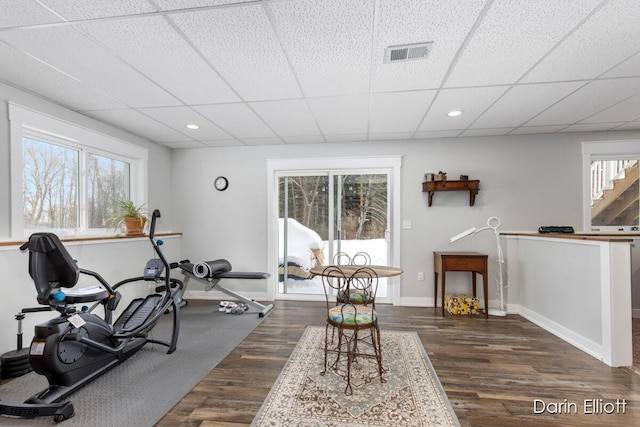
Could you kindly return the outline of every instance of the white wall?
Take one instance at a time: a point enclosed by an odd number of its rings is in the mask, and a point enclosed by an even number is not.
[[[507,235],[502,238],[505,249],[506,264],[512,272],[509,289],[509,303],[524,317],[607,364],[611,366],[631,366],[633,359],[631,313],[631,262],[629,241],[600,241],[532,235]]]
[[[487,232],[472,236],[452,244],[448,238],[472,226],[482,227],[490,216],[499,216],[502,220],[501,231],[535,231],[541,225],[572,225],[580,232],[582,221],[582,163],[581,142],[587,140],[615,140],[640,138],[639,132],[461,138],[414,141],[401,141],[197,149],[176,150],[173,155],[174,209],[176,228],[183,231],[183,256],[194,260],[227,258],[237,270],[267,271],[267,240],[266,159],[402,155],[401,219],[412,220],[412,230],[401,230],[401,267],[405,270],[401,280],[401,304],[433,305],[433,250],[473,250],[490,254],[490,277],[494,277],[496,252],[492,234]],[[450,179],[456,179],[461,173],[480,180],[480,191],[473,207],[468,207],[468,193],[435,193],[432,207],[428,207],[426,194],[420,192],[424,173],[446,170]],[[470,291],[468,274],[454,272],[447,275],[448,291]],[[246,282],[232,285],[252,293],[266,292],[266,283]],[[213,188],[214,177],[226,175],[230,182],[228,190],[220,193]],[[418,272],[425,272],[425,281],[417,281]],[[490,298],[494,299],[495,287],[490,281]]]

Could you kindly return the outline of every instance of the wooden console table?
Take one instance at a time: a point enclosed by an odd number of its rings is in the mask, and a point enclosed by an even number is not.
[[[470,197],[469,202],[470,206],[473,206],[475,202],[475,197],[478,193],[479,189],[479,180],[441,180],[439,181],[431,181],[423,182],[423,192],[428,192],[428,206],[432,205],[433,194],[437,191],[469,191]]]
[[[441,298],[442,308],[442,316],[445,317],[446,271],[468,271],[472,273],[472,288],[473,296],[476,297],[476,273],[481,274],[483,279],[484,307],[485,317],[488,318],[488,285],[487,281],[488,261],[488,255],[476,252],[444,252],[434,251],[434,307],[437,307],[438,295],[438,275],[442,274],[442,294]]]

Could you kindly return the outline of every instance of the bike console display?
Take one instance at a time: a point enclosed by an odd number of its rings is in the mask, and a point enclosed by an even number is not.
[[[157,258],[153,258],[147,262],[145,267],[143,276],[145,280],[155,280],[159,278],[162,274],[164,270],[164,264],[161,259]]]

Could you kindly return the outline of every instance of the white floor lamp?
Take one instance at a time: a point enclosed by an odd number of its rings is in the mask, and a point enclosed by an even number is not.
[[[450,238],[450,242],[454,242],[472,234],[475,234],[487,230],[492,230],[495,236],[497,248],[497,255],[498,271],[496,279],[498,299],[499,299],[499,308],[490,308],[488,314],[495,316],[506,316],[507,312],[504,297],[503,270],[504,259],[498,229],[501,223],[500,219],[494,216],[489,218],[487,221],[487,226],[477,229],[474,227],[464,231],[457,235]],[[488,298],[486,294],[484,298]]]

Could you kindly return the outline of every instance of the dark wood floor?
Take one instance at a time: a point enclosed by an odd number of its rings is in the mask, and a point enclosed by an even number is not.
[[[439,317],[436,309],[428,308],[379,306],[381,329],[417,331],[462,426],[516,426],[521,427],[547,425],[560,426],[640,426],[640,376],[624,368],[611,368],[519,316],[511,315],[506,318],[460,317]],[[158,423],[158,427],[181,426],[246,426],[250,424],[270,390],[307,325],[324,325],[325,303],[278,301],[276,309],[178,404]],[[584,400],[608,402],[626,399],[626,413],[600,414],[585,414]],[[545,403],[550,410],[542,414],[534,414],[534,403],[536,399]],[[579,414],[573,414],[573,406],[561,403],[575,403]]]

